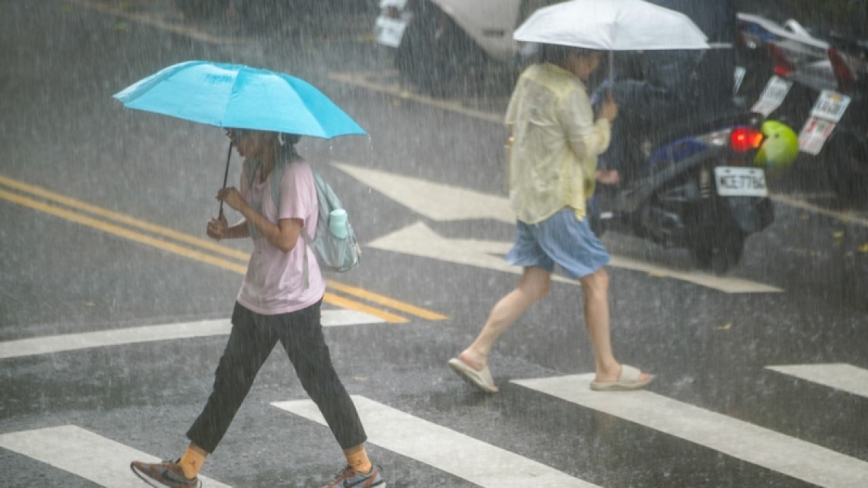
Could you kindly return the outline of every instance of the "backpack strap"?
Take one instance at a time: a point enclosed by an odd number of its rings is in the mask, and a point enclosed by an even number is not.
[[[272,172],[271,186],[272,198],[279,212],[280,206],[280,185],[285,167],[292,161],[299,156],[292,145],[288,145],[285,149]],[[312,240],[305,230],[303,222],[300,234],[305,243],[305,247],[303,255],[303,263],[302,280],[304,289],[309,289],[309,261],[308,252]],[[316,175],[314,172],[314,182],[316,186]]]
[[[261,162],[257,159],[246,159],[243,168],[246,170],[247,184],[252,194],[252,190],[256,176],[257,171],[261,168]],[[258,232],[249,220],[246,224],[250,235],[254,240],[259,238],[260,236]],[[254,201],[250,202],[257,211],[261,213],[261,199],[258,201]]]
[[[310,247],[311,240],[304,228],[302,227],[300,234],[304,241],[306,247],[304,251],[303,260],[303,265],[302,280],[304,289],[309,289],[309,276],[308,251]]]
[[[311,173],[313,178],[317,201],[318,212],[319,214],[317,228],[323,220],[328,223],[328,215],[323,213],[327,210],[322,207],[321,182],[321,178],[317,172],[311,167]],[[303,226],[300,235],[304,240],[306,247],[304,255],[303,274],[303,282],[305,290],[309,287],[308,270],[308,249],[310,249],[313,239],[306,231]]]
[[[295,151],[294,147],[288,146],[278,159],[269,176],[270,180],[270,186],[272,199],[279,213],[281,200],[280,190],[280,186],[285,168],[298,155]],[[304,229],[304,225],[302,225],[301,234],[306,246],[303,255],[303,267],[302,278],[304,290],[309,288],[309,266],[308,249],[312,240]],[[262,165],[257,159],[253,164],[249,164],[247,170],[248,180],[248,184],[252,185],[256,172]],[[248,225],[253,237],[255,230],[249,222]],[[256,209],[261,212],[261,208]]]

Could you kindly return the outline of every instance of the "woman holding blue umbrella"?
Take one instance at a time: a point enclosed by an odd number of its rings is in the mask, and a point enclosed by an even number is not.
[[[250,389],[259,370],[278,342],[282,345],[308,395],[316,403],[346,457],[346,467],[325,488],[385,488],[379,469],[371,464],[363,445],[367,438],[355,407],[334,369],[320,323],[320,308],[326,285],[314,253],[301,236],[315,236],[319,214],[316,185],[312,168],[293,149],[301,134],[327,138],[345,134],[365,134],[361,128],[321,93],[302,80],[285,75],[241,66],[199,62],[190,62],[172,66],[135,84],[115,96],[130,107],[229,128],[226,135],[244,159],[239,188],[224,186],[216,195],[217,200],[242,214],[242,221],[230,226],[222,213],[207,223],[206,234],[214,240],[252,238],[254,248],[233,312],[231,333],[215,374],[214,388],[203,410],[187,433],[190,445],[178,460],[155,463],[133,461],[130,468],[144,481],[155,487],[186,488],[199,486],[198,474],[207,455],[215,450]]]
[[[346,456],[347,466],[326,488],[356,486],[385,487],[378,469],[369,462],[364,446],[366,435],[355,407],[335,371],[322,333],[320,307],[326,285],[312,251],[300,237],[301,233],[314,234],[319,214],[315,184],[310,166],[293,149],[298,136],[251,130],[228,130],[227,134],[244,158],[240,189],[230,187],[219,190],[216,198],[241,214],[243,219],[230,227],[223,215],[208,222],[206,234],[214,240],[253,237],[254,250],[233,311],[231,333],[218,367],[212,393],[203,410],[187,433],[191,443],[179,460],[157,463],[133,462],[130,467],[143,480],[157,487],[196,487],[199,483],[197,476],[207,455],[215,450],[252,385],[258,371],[278,342],[283,346],[306,392],[318,406]],[[280,202],[273,202],[270,178],[279,178]],[[307,282],[302,278],[306,266]]]

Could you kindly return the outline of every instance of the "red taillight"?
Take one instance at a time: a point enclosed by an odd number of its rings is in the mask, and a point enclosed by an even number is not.
[[[731,132],[730,137],[730,146],[735,152],[744,153],[760,147],[763,140],[763,135],[760,131],[750,127],[738,127]]]
[[[767,45],[768,52],[773,63],[773,70],[776,75],[783,76],[787,76],[791,74],[795,71],[795,68],[786,56],[785,54],[778,46],[771,42],[770,41]]]
[[[827,54],[833,69],[833,71],[838,81],[839,89],[842,93],[848,93],[852,90],[855,79],[855,75],[846,60],[843,54],[836,49],[832,48],[828,48]]]

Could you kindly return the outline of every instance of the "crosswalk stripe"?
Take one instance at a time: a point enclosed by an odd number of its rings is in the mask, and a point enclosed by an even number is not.
[[[432,466],[483,487],[514,488],[532,486],[542,488],[548,487],[567,488],[571,487],[588,488],[596,486],[534,461],[452,430],[413,416],[361,396],[351,396],[369,436],[368,442]],[[276,407],[325,425],[325,421],[314,403],[310,399],[271,403]]]
[[[784,435],[746,422],[680,402],[646,391],[601,393],[591,391],[589,387],[594,374],[523,380],[512,380],[513,383],[598,411],[603,412],[718,451],[730,456],[821,486],[854,488],[868,486],[868,463],[795,438]]]
[[[228,335],[231,329],[230,319],[218,319],[202,321],[107,330],[101,331],[40,337],[0,342],[0,359],[45,354],[89,348],[157,341],[224,335]],[[340,309],[342,310],[322,310],[322,320],[323,327],[331,327],[385,322],[385,320],[361,312]]]
[[[103,486],[114,488],[142,488],[143,482],[128,468],[131,461],[159,462],[160,459],[73,425],[47,428],[9,433],[0,435],[0,447],[19,453]],[[219,488],[231,488],[226,485],[199,475],[205,486]]]
[[[868,398],[868,370],[844,363],[827,364],[787,365],[767,366],[767,368],[783,374],[792,376],[822,385],[845,391],[857,395]]]
[[[666,277],[691,283],[730,294],[767,293],[780,293],[785,290],[777,287],[732,276],[720,276],[699,271],[687,271],[677,270],[621,256],[612,255],[609,266],[624,269],[643,272],[656,277]]]

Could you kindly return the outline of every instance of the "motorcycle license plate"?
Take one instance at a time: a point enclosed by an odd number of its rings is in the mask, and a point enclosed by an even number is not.
[[[793,82],[781,78],[776,75],[770,78],[759,99],[750,110],[753,112],[759,113],[767,117],[779,107],[781,106],[788,94],[792,86]]]
[[[766,197],[768,193],[766,185],[765,174],[763,170],[758,168],[728,167],[723,166],[719,167],[715,167],[715,175],[717,194],[726,197],[735,196],[758,197]]]
[[[851,100],[850,97],[828,90],[823,90],[820,96],[815,103],[810,114],[813,117],[823,119],[835,123],[840,122],[848,107]]]

